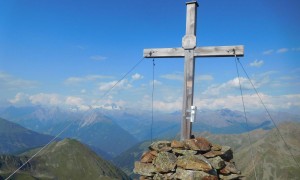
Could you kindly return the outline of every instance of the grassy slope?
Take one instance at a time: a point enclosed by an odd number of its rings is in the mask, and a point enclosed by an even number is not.
[[[27,129],[19,125],[0,118],[0,154],[11,154],[26,150],[32,148],[44,145],[52,139],[52,136],[40,134],[33,131]]]
[[[18,174],[18,176],[27,176],[30,180],[29,176],[41,179],[70,179],[74,180],[79,179],[129,179],[126,174],[114,166],[110,163],[98,157],[95,153],[91,151],[85,146],[75,140],[65,139],[65,140],[58,142],[53,143],[43,151],[30,162],[30,168],[27,168],[26,171],[21,171],[22,174]],[[37,150],[33,150],[22,154],[21,157],[29,157],[33,155]]]
[[[253,144],[253,153],[255,157],[255,161],[254,161],[257,173],[258,179],[300,179],[300,169],[295,162],[291,156],[286,146],[282,140],[277,133],[276,129],[273,129],[262,138],[257,141]],[[291,122],[289,123],[281,124],[279,128],[291,151],[295,157],[299,165],[300,161],[300,123]],[[248,179],[255,179],[254,175],[254,171],[252,159],[250,146],[246,146],[235,154],[237,164],[247,178]]]
[[[300,175],[300,170],[299,168],[289,153],[286,146],[279,135],[276,129],[266,130],[259,129],[250,132],[250,138],[252,143],[253,153],[255,157],[254,163],[256,168],[257,174],[258,179],[299,179]],[[208,133],[201,133],[200,135],[208,138],[211,142],[223,145],[227,145],[231,146],[234,152],[234,158],[237,165],[242,172],[246,177],[246,179],[255,179],[254,171],[251,153],[251,147],[249,144],[249,139],[247,133],[232,135],[216,135]],[[294,154],[298,163],[300,163],[300,122],[287,122],[279,125],[280,131],[290,148],[292,153]]]

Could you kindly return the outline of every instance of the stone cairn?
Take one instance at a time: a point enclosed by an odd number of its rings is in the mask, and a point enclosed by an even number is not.
[[[212,180],[225,179],[223,180],[238,179],[242,178],[240,171],[235,167],[235,163],[232,161],[233,157],[233,152],[229,146],[221,146],[216,144],[212,144],[206,139],[198,136],[197,138],[180,141],[159,141],[151,144],[148,151],[143,154],[140,161],[135,162],[134,174],[135,173],[140,175],[140,180],[148,180],[152,179],[157,180],[174,179],[193,180],[197,179]]]

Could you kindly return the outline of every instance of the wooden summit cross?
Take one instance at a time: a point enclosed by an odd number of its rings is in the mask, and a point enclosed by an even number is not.
[[[184,69],[184,80],[183,101],[182,112],[181,135],[181,140],[190,139],[191,137],[192,125],[190,120],[191,114],[191,106],[193,106],[194,83],[195,59],[197,57],[227,57],[244,56],[244,47],[240,45],[238,46],[220,46],[200,47],[196,47],[196,26],[197,10],[198,4],[196,1],[186,2],[187,7],[186,24],[186,35],[182,39],[182,48],[170,48],[148,49],[144,49],[144,58],[176,58],[183,57],[185,58]]]

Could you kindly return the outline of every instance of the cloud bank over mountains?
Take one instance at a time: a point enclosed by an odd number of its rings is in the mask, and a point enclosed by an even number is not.
[[[102,108],[109,104],[115,104],[118,106],[125,108],[133,108],[145,110],[151,108],[151,97],[150,91],[152,87],[152,83],[144,84],[142,83],[137,85],[135,82],[143,79],[141,74],[135,74],[129,79],[125,79],[119,82],[114,88],[111,93],[101,99],[101,95],[110,89],[115,85],[117,81],[109,81],[105,83],[98,83],[98,90],[94,91],[97,96],[81,92],[76,95],[65,95],[57,93],[42,93],[32,94],[19,92],[13,97],[8,100],[9,104],[18,106],[33,105],[56,106],[84,111],[95,108]],[[260,110],[263,108],[258,97],[253,90],[251,84],[246,77],[242,77],[239,79],[236,77],[226,82],[217,84],[212,84],[203,91],[199,91],[195,92],[194,103],[200,109],[219,109],[226,108],[234,110],[242,110],[242,103],[239,88],[239,81],[241,83],[247,110]],[[154,110],[170,112],[181,110],[182,104],[182,88],[175,88],[161,81],[155,83],[154,106]],[[272,94],[267,91],[259,94],[267,107],[273,110],[284,110],[288,111],[291,109],[300,108],[300,94]],[[256,78],[262,81],[254,80],[252,82],[256,89],[263,89],[266,87],[275,86],[269,78],[270,73],[265,73],[264,77],[258,76]],[[205,80],[203,81],[209,81],[214,77],[206,76],[202,76]],[[286,76],[284,80],[288,79]]]

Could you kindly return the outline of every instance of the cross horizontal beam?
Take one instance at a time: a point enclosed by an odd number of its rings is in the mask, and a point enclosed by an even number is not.
[[[194,49],[194,57],[232,57],[236,55],[238,57],[243,57],[244,55],[244,46],[242,45],[237,45],[235,46],[213,46],[201,47],[197,47]],[[176,57],[180,58],[185,56],[185,50],[182,48],[158,48],[154,49],[144,49],[144,57],[147,58],[172,58]]]

